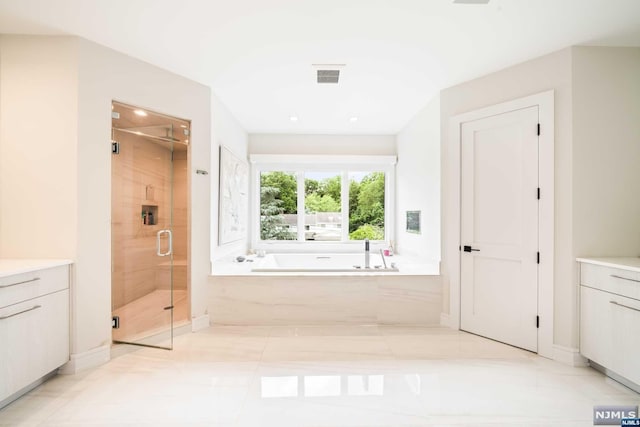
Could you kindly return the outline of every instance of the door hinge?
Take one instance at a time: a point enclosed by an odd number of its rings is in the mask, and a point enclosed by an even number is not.
[[[463,250],[462,249],[461,245],[460,247],[459,245],[459,251]]]
[[[112,328],[115,329],[119,329],[120,327],[120,321],[119,316],[113,316],[112,319]]]
[[[117,142],[112,142],[112,154],[119,154],[120,150],[119,143]]]
[[[540,323],[540,319],[539,316],[536,316],[536,328],[539,328]]]
[[[540,252],[537,252],[537,264],[540,264]]]
[[[540,200],[541,196],[541,191],[539,187],[537,189],[537,199]]]
[[[541,132],[541,126],[538,122],[537,127],[537,135],[540,136]]]

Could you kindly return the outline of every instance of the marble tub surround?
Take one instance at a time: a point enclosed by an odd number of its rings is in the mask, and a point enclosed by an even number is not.
[[[396,324],[439,325],[442,308],[442,291],[438,263],[426,262],[407,256],[386,257],[388,263],[394,262],[400,268],[398,272],[371,271],[342,272],[251,272],[252,268],[264,258],[249,254],[243,262],[234,261],[237,256],[231,256],[213,263],[213,269],[208,296],[209,313],[212,324],[231,325],[329,325]],[[323,256],[319,253],[310,256]]]
[[[295,275],[284,273],[280,275],[211,276],[208,303],[210,319],[213,324],[232,325],[333,325],[394,324],[439,325],[442,306],[442,293],[440,276],[378,275],[342,275],[329,273],[318,275]]]
[[[79,374],[56,377],[0,411],[0,426],[165,426],[266,427],[357,426],[361,427],[502,425],[571,426],[591,426],[593,405],[637,405],[640,396],[590,368],[574,368],[538,356],[534,354],[466,333],[443,328],[397,326],[215,326],[199,332],[176,337],[174,351],[143,348],[123,355],[99,367]]]

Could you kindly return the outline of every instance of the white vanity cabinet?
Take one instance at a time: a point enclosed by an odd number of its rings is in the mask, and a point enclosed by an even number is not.
[[[0,260],[0,407],[10,402],[19,392],[28,390],[29,386],[37,384],[39,380],[69,361],[69,297],[70,267],[68,261],[59,260]]]
[[[640,386],[640,258],[579,258],[581,275],[580,284],[580,351],[582,355],[606,370],[606,373],[616,378],[632,382],[631,386],[637,390]]]

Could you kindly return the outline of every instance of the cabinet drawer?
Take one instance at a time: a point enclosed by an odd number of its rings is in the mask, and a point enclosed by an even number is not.
[[[622,376],[639,385],[640,384],[640,301],[615,295],[611,295],[608,302],[612,312],[611,316],[614,325],[613,338],[614,342],[612,360],[612,370]]]
[[[580,283],[587,286],[635,299],[640,300],[640,273],[627,270],[596,265],[585,263],[581,263],[581,274]]]
[[[584,356],[623,377],[635,383],[640,384],[640,331],[640,301],[583,286],[581,286],[581,303],[580,346],[581,352]]]
[[[40,297],[2,308],[0,310],[0,401],[11,395],[67,362],[69,358],[69,290],[65,289]]]
[[[43,295],[69,288],[69,266],[65,265],[56,267],[0,278],[0,308],[14,304]]]

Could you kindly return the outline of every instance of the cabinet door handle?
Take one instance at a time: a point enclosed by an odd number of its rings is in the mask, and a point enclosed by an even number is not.
[[[616,301],[611,300],[610,303],[615,305],[629,309],[640,312],[640,309],[633,307],[628,306],[623,304],[621,304]]]
[[[41,305],[37,305],[33,307],[22,311],[5,316],[2,316],[1,315],[0,320],[4,320],[18,315],[22,314],[38,309],[42,307]]]
[[[610,277],[626,280],[640,283],[640,280],[632,279],[634,278],[629,278],[617,275],[611,274]]]
[[[35,278],[23,281],[10,284],[6,285],[1,285],[0,288],[1,289],[19,285],[36,281],[38,281],[41,279],[38,277]]]

